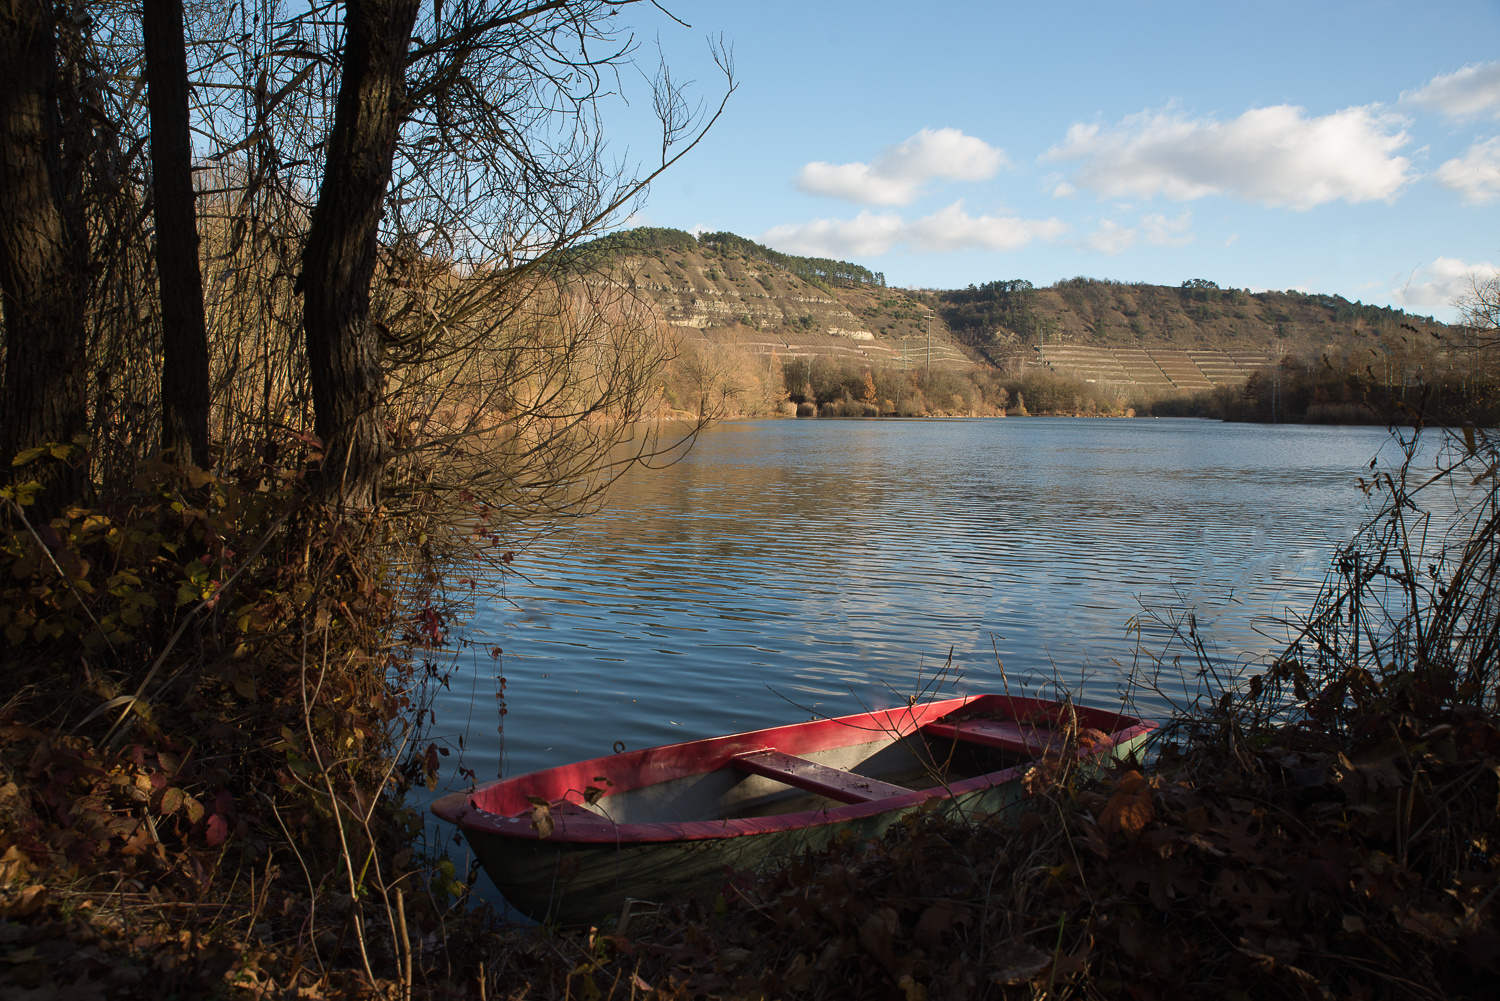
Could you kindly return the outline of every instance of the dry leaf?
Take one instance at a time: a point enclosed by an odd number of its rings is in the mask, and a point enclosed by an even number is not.
[[[42,885],[33,885],[22,890],[17,894],[0,898],[0,917],[13,918],[24,917],[39,911],[46,903],[48,896],[47,888]]]
[[[999,985],[1018,985],[1030,982],[1047,969],[1052,957],[1026,942],[1011,942],[997,948],[991,961],[996,968],[990,975],[993,982]]]
[[[547,838],[555,831],[555,822],[550,805],[544,801],[533,805],[530,811],[531,825],[540,838]]]
[[[1112,796],[1102,811],[1098,821],[1100,829],[1107,835],[1118,831],[1131,838],[1141,831],[1152,818],[1152,806],[1151,789],[1140,772],[1132,770],[1120,777],[1118,791]]]

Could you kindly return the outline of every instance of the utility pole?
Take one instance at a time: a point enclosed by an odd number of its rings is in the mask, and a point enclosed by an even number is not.
[[[927,320],[927,362],[926,364],[927,374],[930,378],[931,362],[931,324],[932,314],[930,308]]]

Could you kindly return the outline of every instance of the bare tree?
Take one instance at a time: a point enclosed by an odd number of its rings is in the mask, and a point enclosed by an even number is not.
[[[6,354],[0,412],[0,463],[21,451],[50,442],[67,442],[85,429],[87,416],[84,394],[84,310],[87,246],[77,189],[65,171],[54,5],[46,0],[15,0],[0,7],[0,292],[3,296]],[[75,487],[61,467],[52,466],[47,486],[51,505],[67,499]]]
[[[419,7],[419,0],[350,0],[345,5],[345,39],[342,54],[342,74],[318,201],[313,213],[297,286],[304,296],[304,328],[318,433],[326,450],[324,487],[353,507],[372,507],[386,457],[380,409],[383,388],[378,339],[370,313],[370,285],[375,271],[378,236],[400,126],[409,109],[405,78],[408,46]]]
[[[1449,349],[1463,357],[1466,382],[1490,379],[1495,368],[1495,348],[1500,345],[1500,276],[1483,277],[1473,273],[1469,277],[1469,289],[1454,302],[1461,321],[1457,331],[1459,344],[1449,344]]]
[[[182,464],[208,465],[209,367],[192,166],[188,76],[182,0],[144,0],[142,22],[149,111],[152,178],[151,190],[160,299],[162,350],[161,393],[161,448]]]
[[[305,297],[304,325],[318,432],[325,444],[325,489],[357,508],[374,503],[389,449],[382,411],[382,355],[431,360],[434,348],[455,352],[453,319],[435,311],[397,328],[401,315],[372,316],[370,293],[381,242],[392,273],[435,259],[448,263],[447,285],[464,284],[471,297],[477,284],[453,279],[455,270],[485,270],[478,292],[493,320],[497,303],[519,304],[513,289],[534,290],[535,272],[556,269],[560,252],[599,227],[700,138],[705,127],[663,70],[652,88],[663,135],[661,160],[645,178],[612,173],[604,161],[596,112],[607,78],[630,58],[634,46],[609,23],[610,15],[638,0],[559,0],[433,5],[408,48],[418,6],[411,0],[363,0],[346,4],[339,97],[298,285]]]

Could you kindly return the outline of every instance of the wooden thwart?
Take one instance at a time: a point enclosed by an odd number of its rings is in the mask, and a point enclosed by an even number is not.
[[[968,742],[1022,754],[1034,755],[1059,750],[1063,742],[1061,736],[1054,731],[1011,720],[969,719],[956,723],[934,722],[920,728],[925,735]]]
[[[770,749],[733,756],[729,763],[734,768],[771,779],[848,804],[866,802],[910,794],[913,790]]]

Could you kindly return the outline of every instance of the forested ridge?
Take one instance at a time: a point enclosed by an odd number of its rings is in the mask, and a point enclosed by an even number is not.
[[[673,252],[702,252],[711,257],[728,254],[766,263],[822,288],[860,286],[885,287],[885,276],[849,262],[784,254],[745,238],[726,232],[694,234],[669,228],[640,227],[610,234],[582,245],[574,252],[573,259],[581,265],[632,254],[659,254]]]

